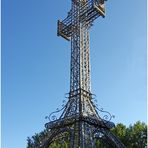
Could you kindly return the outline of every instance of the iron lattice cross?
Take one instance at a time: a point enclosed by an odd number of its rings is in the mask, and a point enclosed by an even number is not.
[[[62,107],[63,111],[61,115],[58,119],[53,116],[53,113],[49,116],[49,120],[51,115],[54,119],[45,125],[48,131],[48,138],[44,139],[44,141],[38,147],[47,148],[52,147],[55,143],[61,145],[58,147],[81,148],[86,148],[107,147],[112,148],[110,147],[124,148],[125,146],[121,143],[117,137],[110,132],[110,130],[114,125],[110,120],[106,120],[101,118],[98,113],[97,108],[93,102],[93,97],[91,93],[90,76],[90,61],[89,56],[90,58],[89,34],[89,30],[93,23],[95,19],[100,16],[105,17],[105,13],[104,0],[72,0],[72,9],[68,12],[68,16],[62,21],[58,21],[58,36],[61,36],[67,40],[71,42],[71,60],[70,73],[71,71],[70,80],[70,91],[68,97],[68,102]],[[62,110],[57,110],[56,113]]]

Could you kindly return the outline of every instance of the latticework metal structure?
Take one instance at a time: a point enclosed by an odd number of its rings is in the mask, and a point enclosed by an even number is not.
[[[48,131],[48,136],[36,147],[44,148],[48,148],[53,147],[55,143],[61,145],[58,147],[81,148],[94,148],[103,147],[101,148],[112,147],[123,148],[125,147],[116,136],[111,133],[110,130],[115,125],[109,120],[113,117],[109,113],[98,109],[93,100],[93,94],[91,93],[90,76],[90,58],[89,31],[95,19],[96,19],[100,16],[105,17],[105,0],[72,0],[72,7],[67,16],[63,21],[58,21],[58,36],[62,36],[65,40],[71,41],[71,49],[70,84],[70,91],[68,95],[68,101],[64,104],[62,109],[52,113],[48,118],[50,120],[45,126]],[[100,117],[100,112],[108,113],[108,119]],[[59,111],[63,111],[61,115],[57,119],[54,115],[54,113],[58,113]]]

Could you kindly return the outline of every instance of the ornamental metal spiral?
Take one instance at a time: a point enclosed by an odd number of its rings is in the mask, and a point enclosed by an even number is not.
[[[50,123],[51,122],[57,120],[58,118],[56,114],[62,111],[66,108],[67,104],[67,101],[65,100],[62,101],[63,105],[62,103],[62,108],[61,109],[57,108],[56,111],[53,112],[48,115],[50,116],[46,116],[45,119],[48,119]]]
[[[106,123],[112,120],[112,118],[115,118],[115,116],[110,113],[111,112],[106,111],[102,108],[98,108],[97,99],[95,98],[97,96],[93,94],[93,96],[96,96],[94,97],[92,97],[92,102],[97,111],[105,114],[106,115],[104,115],[101,117],[105,123]],[[98,113],[100,117],[101,114]]]

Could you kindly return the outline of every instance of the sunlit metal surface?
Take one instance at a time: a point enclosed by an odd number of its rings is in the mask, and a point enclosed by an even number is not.
[[[42,141],[38,147],[43,148],[49,148],[54,142],[58,143],[62,146],[66,145],[70,148],[95,148],[99,146],[105,147],[104,144],[108,145],[110,147],[124,148],[125,147],[116,136],[111,133],[109,130],[115,126],[111,120],[113,116],[108,112],[98,108],[96,104],[95,105],[95,100],[91,92],[90,71],[90,58],[89,31],[94,22],[94,20],[101,16],[101,17],[105,17],[105,0],[72,0],[72,6],[70,11],[68,12],[68,16],[62,21],[58,20],[58,36],[62,36],[65,40],[71,41],[71,50],[70,83],[70,91],[67,95],[67,102],[63,101],[62,109],[58,109],[46,118],[50,120],[45,125],[49,132],[48,137]],[[101,113],[105,113],[102,118]],[[61,113],[59,116],[59,111]]]

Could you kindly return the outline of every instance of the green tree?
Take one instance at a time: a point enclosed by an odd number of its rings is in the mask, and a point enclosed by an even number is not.
[[[123,143],[127,148],[146,148],[147,146],[147,125],[144,123],[139,121],[134,124],[135,125],[129,125],[131,126],[127,127],[121,123],[116,125],[116,127],[112,129],[112,131]]]

